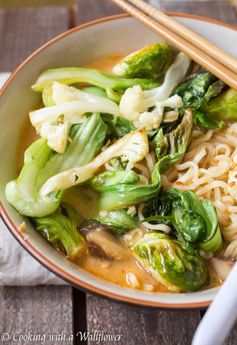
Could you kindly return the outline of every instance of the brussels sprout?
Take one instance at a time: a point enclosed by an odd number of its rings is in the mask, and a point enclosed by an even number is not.
[[[213,119],[209,114],[201,112],[202,111],[197,111],[195,114],[194,121],[197,126],[202,128],[209,129],[222,128],[224,125],[224,121]]]
[[[169,290],[174,292],[185,291],[195,291],[202,287],[207,281],[208,277],[207,268],[204,260],[196,251],[188,249],[184,249],[179,241],[172,239],[167,235],[156,232],[149,232],[131,247],[132,252],[143,267],[147,271],[159,282],[166,286]]]
[[[201,107],[201,110],[205,112],[212,118],[217,120],[230,121],[236,121],[237,119],[237,91],[233,89],[228,89],[222,93],[217,97],[212,99],[207,103]]]
[[[119,63],[113,68],[113,72],[118,75],[130,78],[136,78],[134,77],[145,78],[153,78],[155,79],[163,77],[168,68],[172,62],[172,50],[168,43],[164,42],[159,42],[145,47],[127,56]]]

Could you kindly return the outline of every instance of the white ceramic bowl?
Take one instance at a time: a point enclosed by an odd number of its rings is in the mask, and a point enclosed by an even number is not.
[[[43,70],[52,67],[73,66],[82,65],[113,54],[128,53],[150,43],[160,40],[158,36],[128,16],[116,16],[99,20],[80,26],[57,37],[39,49],[20,65],[7,82],[0,93],[0,121],[1,125],[0,146],[0,165],[1,169],[0,180],[0,195],[1,201],[0,210],[1,216],[11,232],[27,251],[46,267],[77,287],[95,292],[99,294],[119,300],[144,305],[172,308],[185,308],[204,307],[209,304],[217,292],[217,288],[199,292],[178,294],[170,293],[150,293],[121,287],[98,278],[86,272],[64,258],[41,238],[26,219],[17,213],[5,200],[4,191],[6,182],[16,177],[16,154],[19,143],[19,133],[26,120],[28,112],[37,105],[40,95],[31,91],[31,86]],[[237,47],[235,43],[237,39],[237,28],[232,27],[209,19],[180,14],[175,14],[178,20],[237,57]],[[16,228],[24,221],[26,222],[26,232],[28,236],[27,241]]]

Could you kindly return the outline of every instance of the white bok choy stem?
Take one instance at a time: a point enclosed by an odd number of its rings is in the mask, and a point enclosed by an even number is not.
[[[98,169],[113,158],[117,157],[121,157],[125,161],[132,164],[137,162],[141,160],[146,156],[149,151],[149,147],[147,135],[145,129],[141,129],[130,133],[123,137],[103,151],[93,160],[88,164],[84,166],[67,170],[52,177],[43,185],[40,191],[40,195],[46,195],[53,191],[63,190],[86,181],[94,176],[94,175]]]

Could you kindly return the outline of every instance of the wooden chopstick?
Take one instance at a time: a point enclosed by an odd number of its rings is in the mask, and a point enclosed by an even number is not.
[[[182,51],[192,59],[199,64],[212,73],[231,87],[237,90],[237,74],[232,71],[227,67],[216,60],[212,57],[201,50],[180,36],[175,33],[165,26],[159,23],[135,7],[124,0],[111,0],[116,4],[132,16],[138,20],[149,28],[155,32],[178,49]]]
[[[141,0],[126,0],[130,3],[134,5],[141,10],[157,21],[161,24],[165,26],[172,31],[179,35],[187,41],[194,45],[198,48],[202,50],[206,53],[211,56],[216,60],[223,64],[236,73],[237,73],[237,59],[235,58],[196,33],[167,15],[158,9]]]

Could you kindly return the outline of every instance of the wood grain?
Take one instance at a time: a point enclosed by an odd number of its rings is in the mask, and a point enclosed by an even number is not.
[[[47,41],[68,28],[68,10],[64,7],[60,7],[54,8],[50,7],[48,8],[43,8],[35,9],[31,8],[23,9],[16,9],[0,10],[0,71],[11,71],[31,53],[40,46]]]
[[[29,339],[17,342],[13,339],[19,339],[20,335],[29,336],[34,334],[42,337],[45,335],[47,340],[44,344],[56,344],[56,341],[50,341],[50,335],[57,335],[64,334],[68,337],[73,333],[72,306],[72,291],[71,287],[50,287],[41,286],[37,287],[27,287],[23,288],[13,287],[4,287],[0,288],[0,304],[1,308],[0,317],[0,332],[3,333],[8,332],[11,338],[7,344],[28,344],[35,345],[41,343],[36,339],[29,342]],[[66,338],[62,343],[65,345],[69,345],[73,344],[73,341]]]
[[[93,334],[97,329],[107,334],[121,335],[121,339],[116,343],[119,345],[177,345],[190,345],[192,337],[200,319],[200,315],[199,311],[172,311],[138,307],[124,304],[112,301],[89,294],[87,296],[87,320],[88,330]],[[88,345],[94,345],[95,341],[89,341]],[[110,341],[106,341],[102,344],[109,345]]]
[[[77,24],[80,24],[85,22],[88,21],[106,16],[122,13],[122,10],[120,9],[109,0],[79,0],[78,3],[78,7]]]

